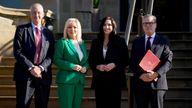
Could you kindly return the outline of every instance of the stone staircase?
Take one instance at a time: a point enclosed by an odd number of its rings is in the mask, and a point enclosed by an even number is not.
[[[168,71],[168,76],[167,74],[168,80],[169,89],[167,92],[165,100],[165,108],[192,108],[192,33],[179,33],[175,32],[177,33],[169,33],[165,34],[171,41],[171,47],[174,55],[173,58],[173,67],[169,73]]]
[[[159,33],[168,37],[171,41],[171,47],[173,51],[174,55],[173,63],[173,67],[169,73],[168,74],[168,79],[169,89],[166,96],[165,101],[165,108],[192,108],[192,33]],[[15,106],[15,87],[12,75],[15,59],[12,57],[3,57],[1,62],[0,65],[0,108],[14,108]],[[91,70],[89,70],[86,76],[86,82],[83,100],[81,108],[95,108],[95,102],[94,91],[90,89],[91,79],[92,79]],[[59,108],[58,102],[57,91],[57,87],[55,83],[55,77],[57,69],[53,64],[53,81],[52,83],[50,96],[49,103],[49,108]],[[124,91],[123,89],[122,100],[122,108],[129,108],[128,99],[129,101],[128,95],[129,97],[128,90],[129,89],[125,89]],[[90,43],[93,38],[95,37],[96,33],[85,33],[83,38],[86,40],[88,50],[89,52],[90,47]],[[130,41],[134,38],[135,34],[132,34],[130,40]],[[34,108],[34,104],[32,103],[30,108]],[[131,42],[130,42],[129,49],[131,48]],[[123,36],[123,33],[119,33],[119,34]]]

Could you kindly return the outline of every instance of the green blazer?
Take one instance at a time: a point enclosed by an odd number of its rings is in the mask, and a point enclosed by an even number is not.
[[[66,39],[62,38],[61,39],[57,41],[55,45],[54,60],[53,59],[54,64],[58,67],[58,71],[56,77],[56,83],[60,83],[75,84],[79,83],[84,84],[85,82],[85,74],[78,72],[73,70],[74,65],[77,64],[81,65],[82,66],[87,68],[89,67],[88,62],[88,56],[86,46],[84,42],[80,43],[80,47],[82,51],[83,55],[83,57],[81,61],[80,62],[79,57],[77,51],[75,49],[74,45],[73,45],[71,40],[70,39]]]

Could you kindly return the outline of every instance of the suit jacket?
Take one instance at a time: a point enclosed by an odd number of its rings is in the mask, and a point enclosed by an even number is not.
[[[151,48],[152,51],[161,61],[160,65],[156,68],[153,70],[159,74],[159,77],[157,82],[154,82],[156,81],[146,83],[139,79],[140,75],[144,72],[143,71],[139,66],[139,64],[141,60],[144,56],[146,52],[145,49],[145,36],[142,36],[137,38],[133,41],[131,55],[131,61],[130,65],[131,69],[132,70],[134,74],[133,81],[133,86],[136,87],[148,88],[157,89],[168,89],[167,81],[166,76],[167,73],[171,68],[173,54],[171,50],[170,51],[169,42],[166,38],[160,37],[160,36],[156,34],[152,45]]]
[[[88,62],[88,58],[86,46],[84,42],[82,41],[83,42],[79,44],[82,52],[83,53],[83,57],[81,61],[79,60],[79,56],[71,40],[70,39],[66,39],[62,38],[56,43],[55,48],[54,59],[54,63],[58,68],[59,69],[57,73],[56,80],[57,83],[77,84],[78,83],[84,84],[85,82],[85,74],[73,70],[74,65],[77,64],[87,68],[89,67]]]
[[[36,55],[35,57],[36,48],[35,39],[31,23],[26,24],[22,25],[21,25],[17,27],[15,34],[13,48],[14,55],[16,60],[14,71],[14,80],[21,80],[34,79],[34,78],[31,74],[28,69],[36,62]],[[48,28],[42,27],[41,34],[41,46],[40,57],[40,61],[39,65],[41,65],[44,69],[44,71],[42,73],[42,82],[45,84],[51,84],[52,75],[51,68],[52,60],[53,56],[54,44],[54,38],[52,32],[47,29]]]
[[[111,41],[109,41],[105,59],[103,56],[103,40],[99,39],[94,39],[92,42],[91,48],[89,56],[89,64],[91,68],[93,73],[92,84],[92,88],[101,87],[99,88],[106,87],[120,87],[118,88],[126,87],[126,86],[125,67],[128,65],[129,57],[128,53],[128,49],[124,39],[118,36],[114,36],[116,37]],[[109,72],[102,72],[96,69],[96,66],[102,64],[107,64],[110,63],[115,63],[116,67]]]

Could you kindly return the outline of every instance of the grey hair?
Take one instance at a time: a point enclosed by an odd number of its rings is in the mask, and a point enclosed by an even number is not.
[[[35,7],[37,7],[38,6],[42,8],[44,12],[43,6],[39,3],[35,3],[30,6],[30,11]]]
[[[144,15],[142,19],[143,19],[143,20],[147,18],[152,17],[152,18],[155,23],[157,19],[156,16],[155,16],[151,14],[147,14],[145,15]]]

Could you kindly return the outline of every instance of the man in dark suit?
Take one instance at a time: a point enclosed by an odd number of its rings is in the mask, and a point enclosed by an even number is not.
[[[133,90],[132,88],[135,97],[136,103],[137,108],[148,108],[150,102],[152,108],[163,108],[163,103],[165,95],[165,93],[168,88],[166,76],[167,73],[171,68],[173,54],[171,50],[170,49],[169,42],[167,39],[160,36],[155,32],[157,26],[156,21],[156,17],[152,15],[146,14],[148,15],[143,16],[142,20],[143,28],[145,34],[142,36],[137,38],[133,41],[131,53],[131,60],[130,67],[133,73],[134,73],[134,77],[132,79],[132,84]],[[139,64],[141,60],[144,56],[146,52],[149,48],[160,60],[161,61],[159,65],[153,70],[143,71],[139,66]]]
[[[30,8],[30,15],[31,21],[30,23],[17,26],[14,39],[13,50],[16,61],[14,71],[14,78],[16,85],[16,108],[29,108],[33,95],[35,96],[35,108],[47,108],[48,100],[50,91],[50,87],[52,78],[51,67],[53,55],[54,47],[54,40],[53,33],[46,28],[41,25],[41,22],[44,16],[44,11],[42,5],[38,3],[34,3]]]

